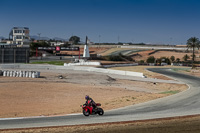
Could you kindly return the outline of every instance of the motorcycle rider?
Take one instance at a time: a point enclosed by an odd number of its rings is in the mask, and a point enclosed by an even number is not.
[[[96,110],[96,104],[93,100],[92,98],[87,95],[85,96],[86,102],[85,104],[88,106],[91,106],[93,111],[96,112],[95,108]]]

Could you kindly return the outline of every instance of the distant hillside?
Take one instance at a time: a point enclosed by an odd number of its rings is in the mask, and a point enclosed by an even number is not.
[[[40,37],[38,36],[34,35],[29,37],[32,39],[39,40],[50,40],[50,38],[46,37]]]
[[[51,40],[49,39],[55,40],[64,41],[68,41],[68,39],[65,39],[57,37],[52,38],[46,37],[41,37],[34,35],[29,37],[32,39],[39,40]]]
[[[69,41],[69,39],[65,39],[57,37],[54,37],[53,40],[57,40],[64,41]]]
[[[0,35],[0,39],[5,39],[5,37],[1,36]]]

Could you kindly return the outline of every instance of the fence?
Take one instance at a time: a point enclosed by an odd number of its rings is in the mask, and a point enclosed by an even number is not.
[[[29,63],[29,48],[23,48],[25,47],[20,48],[16,47],[1,47],[0,50],[0,62],[1,64],[6,63]]]

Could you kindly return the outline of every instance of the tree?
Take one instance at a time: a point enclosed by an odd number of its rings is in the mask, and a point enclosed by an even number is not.
[[[171,56],[170,59],[173,63],[175,60],[175,56]]]
[[[30,49],[34,51],[37,49],[35,48],[42,47],[50,47],[50,44],[49,44],[44,41],[40,42],[32,42],[30,45]]]
[[[190,58],[187,54],[185,56],[184,54],[183,60],[186,61]]]
[[[80,37],[76,36],[71,36],[69,40],[70,41],[74,44],[78,44],[79,41],[80,43]]]
[[[149,56],[151,57],[148,57],[146,62],[149,63],[155,63],[155,57],[153,56]]]
[[[180,58],[177,58],[176,61],[178,64],[180,62]]]
[[[144,63],[144,60],[140,60],[139,63],[142,63],[140,64]]]
[[[187,46],[188,50],[190,48],[192,48],[192,54],[193,52],[192,57],[192,70],[194,68],[194,64],[195,54],[195,48],[198,48],[199,49],[200,42],[198,38],[194,37],[192,37],[188,39],[187,42]]]
[[[157,62],[161,64],[162,63],[172,64],[171,63],[171,62],[169,58],[167,57],[162,57],[158,59],[157,58]]]

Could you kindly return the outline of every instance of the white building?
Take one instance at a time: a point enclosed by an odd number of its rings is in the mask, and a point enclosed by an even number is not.
[[[13,40],[12,41],[12,44],[25,45],[29,45],[30,41],[30,38],[29,33],[29,31],[30,33],[29,28],[25,27],[13,27],[9,35],[9,39]]]
[[[65,44],[64,42],[50,42],[51,46],[59,46]]]

